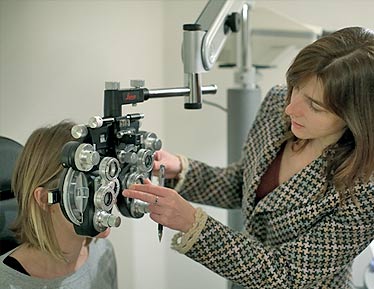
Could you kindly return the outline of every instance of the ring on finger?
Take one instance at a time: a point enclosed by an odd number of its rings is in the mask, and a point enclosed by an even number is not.
[[[155,199],[154,204],[157,205],[158,203],[158,196],[156,196]]]

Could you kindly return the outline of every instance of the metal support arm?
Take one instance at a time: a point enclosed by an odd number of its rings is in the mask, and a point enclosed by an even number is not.
[[[185,97],[185,109],[201,109],[202,95],[201,73],[208,71],[213,67],[227,39],[231,32],[238,32],[240,25],[240,12],[245,1],[233,0],[210,0],[197,20],[195,24],[185,24],[183,27],[184,31],[182,49],[182,58],[184,66],[185,81],[185,85],[190,88],[190,94]]]

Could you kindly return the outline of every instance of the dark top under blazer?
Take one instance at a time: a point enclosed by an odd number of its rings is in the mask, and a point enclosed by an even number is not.
[[[327,183],[327,190],[323,196],[317,199],[314,198],[322,189],[326,182],[325,172],[327,163],[325,153],[270,193],[255,206],[255,192],[263,175],[279,151],[286,132],[283,117],[287,89],[283,86],[276,86],[265,97],[243,149],[242,160],[225,168],[212,167],[198,161],[190,160],[189,169],[180,193],[188,200],[225,208],[241,208],[245,223],[243,232],[236,232],[213,218],[209,217],[198,239],[186,255],[224,277],[249,288],[322,288],[337,289],[348,288],[351,264],[354,258],[370,243],[374,235],[374,183],[356,184],[354,191],[361,208],[356,207],[350,199],[344,207],[339,207],[339,196],[333,185]]]

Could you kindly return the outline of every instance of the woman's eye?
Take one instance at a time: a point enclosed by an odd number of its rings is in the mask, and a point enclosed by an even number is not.
[[[309,106],[311,109],[312,110],[316,112],[318,112],[322,111],[321,107],[319,105],[312,101],[309,101]]]

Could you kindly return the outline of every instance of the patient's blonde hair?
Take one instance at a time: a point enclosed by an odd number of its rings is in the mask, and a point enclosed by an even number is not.
[[[58,186],[59,176],[62,170],[60,159],[61,152],[63,145],[72,139],[70,131],[74,124],[69,121],[63,121],[53,126],[40,128],[34,131],[28,139],[16,164],[12,179],[12,189],[16,196],[19,207],[17,217],[13,227],[15,233],[18,240],[25,245],[38,249],[47,253],[60,260],[65,260],[57,241],[49,210],[41,208],[34,197],[34,192],[36,188],[43,187],[48,190],[54,189]]]

